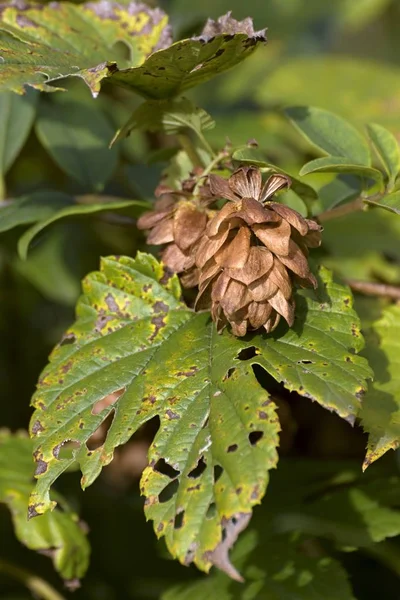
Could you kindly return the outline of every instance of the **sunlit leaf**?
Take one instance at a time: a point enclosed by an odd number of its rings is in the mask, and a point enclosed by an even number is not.
[[[380,200],[366,199],[365,200],[366,203],[373,206],[380,207],[390,212],[400,215],[400,192],[396,192],[383,196]]]
[[[3,430],[0,434],[0,502],[5,503],[11,512],[17,538],[30,549],[47,553],[52,559],[54,566],[63,578],[68,581],[78,579],[84,575],[88,565],[89,553],[89,546],[84,532],[80,526],[78,517],[59,494],[55,495],[61,508],[28,522],[27,515],[28,502],[34,468],[32,462],[32,442],[25,434],[11,434]]]
[[[390,449],[398,449],[400,442],[400,383],[399,379],[400,369],[400,305],[395,305],[385,309],[381,318],[374,324],[366,350],[373,366],[375,373],[374,382],[364,400],[361,417],[363,427],[369,434],[369,438],[366,457],[364,463],[364,468],[366,468]]]
[[[300,175],[306,175],[312,173],[335,173],[356,175],[366,180],[374,180],[382,184],[383,180],[382,173],[376,169],[373,168],[351,163],[347,158],[333,156],[329,156],[313,160],[305,164],[300,171]]]
[[[377,124],[371,124],[367,126],[368,134],[387,174],[389,178],[389,189],[393,187],[396,179],[400,171],[400,150],[398,142],[391,132],[385,128]]]
[[[342,157],[346,159],[351,163],[369,166],[371,161],[369,150],[365,140],[351,124],[337,115],[325,110],[311,106],[295,106],[284,109],[285,114],[302,135],[315,147],[327,154],[336,157]]]
[[[316,295],[298,296],[296,303],[296,317],[294,326],[283,334],[279,327],[271,336],[257,338],[253,341],[258,355],[253,359],[278,381],[282,382],[286,388],[318,402],[324,407],[334,411],[347,420],[353,423],[361,405],[361,400],[367,388],[367,379],[372,377],[372,371],[365,359],[356,354],[364,347],[364,340],[360,330],[360,321],[352,306],[352,296],[348,288],[334,282],[329,271],[322,269],[320,273],[320,283]]]
[[[55,222],[65,218],[89,215],[101,212],[110,212],[123,209],[131,209],[134,214],[139,214],[144,210],[149,207],[148,203],[141,201],[120,199],[120,200],[107,201],[94,203],[80,204],[75,203],[71,205],[65,206],[60,205],[46,217],[39,220],[21,236],[18,242],[18,251],[19,255],[23,260],[27,257],[29,246],[32,241],[37,234],[44,229]],[[38,195],[39,202],[41,200]]]
[[[159,99],[177,96],[187,89],[197,85],[234,66],[253,53],[258,45],[265,42],[265,31],[254,32],[250,19],[238,23],[227,14],[216,22],[208,22],[200,37],[184,40],[171,45],[171,35],[165,13],[159,9],[151,9],[141,3],[120,4],[107,1],[77,5],[66,2],[54,2],[47,5],[33,4],[22,6],[12,5],[4,7],[0,14],[1,19],[0,56],[4,59],[0,64],[0,87],[22,93],[25,85],[29,85],[45,91],[55,90],[48,84],[70,75],[82,77],[96,97],[103,80],[107,79],[133,90],[145,97]],[[122,42],[129,52],[128,58],[118,42]]]
[[[42,513],[53,506],[48,494],[51,484],[74,461],[79,461],[83,475],[82,484],[85,488],[94,481],[103,467],[112,460],[115,447],[126,442],[141,425],[153,417],[159,416],[161,426],[149,451],[149,465],[143,473],[141,484],[147,517],[152,519],[158,536],[164,535],[170,552],[184,562],[193,562],[206,571],[214,562],[237,577],[227,557],[229,548],[250,517],[253,505],[260,502],[268,482],[268,470],[276,465],[279,426],[274,405],[254,377],[250,363],[238,361],[238,354],[247,344],[229,334],[218,335],[207,313],[195,314],[181,302],[178,278],[169,276],[155,259],[147,255],[139,255],[137,259],[121,258],[102,259],[102,270],[87,277],[77,311],[78,319],[52,354],[50,364],[42,374],[33,403],[36,408],[31,424],[31,432],[37,436],[36,461],[40,465],[36,490],[31,499],[31,513]],[[87,450],[86,441],[111,412],[114,417],[105,442],[97,450]],[[70,459],[59,457],[60,446],[67,439],[80,444]],[[227,532],[228,543],[222,541],[223,529]],[[113,401],[104,401],[112,394]]]
[[[108,146],[113,134],[113,128],[102,112],[99,105],[75,100],[67,94],[57,94],[40,102],[38,118],[36,122],[36,131],[40,141],[61,169],[87,189],[98,191],[102,190],[105,184],[112,176],[117,164],[119,150],[115,148],[110,150]]]

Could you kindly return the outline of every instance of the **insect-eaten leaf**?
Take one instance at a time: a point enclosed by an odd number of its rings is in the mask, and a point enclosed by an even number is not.
[[[0,88],[22,93],[27,85],[43,91],[59,89],[48,84],[69,76],[82,77],[95,97],[99,93],[102,80],[107,79],[133,90],[144,97],[160,99],[179,95],[185,90],[207,80],[239,63],[253,52],[259,44],[266,42],[265,31],[255,32],[250,19],[238,22],[228,14],[216,21],[209,21],[199,37],[183,40],[172,45],[171,32],[166,14],[158,8],[152,9],[141,3],[132,2],[126,5],[103,0],[79,5],[66,2],[53,2],[46,5],[34,3],[16,2],[0,5]]]
[[[183,303],[178,280],[151,256],[139,254],[137,258],[103,258],[101,271],[88,276],[84,283],[84,294],[77,307],[77,320],[51,355],[50,363],[41,376],[33,402],[36,409],[31,421],[31,432],[36,437],[37,487],[31,498],[31,514],[39,514],[54,506],[49,496],[49,488],[61,473],[75,461],[79,462],[83,475],[82,484],[85,488],[94,481],[103,467],[112,460],[114,449],[128,440],[141,425],[157,416],[161,425],[149,450],[149,463],[142,476],[141,490],[145,498],[145,513],[154,523],[156,534],[165,537],[169,551],[185,565],[193,562],[206,572],[214,563],[236,578],[240,577],[229,561],[228,550],[250,518],[253,506],[262,500],[268,481],[268,470],[276,466],[279,425],[274,404],[255,379],[250,362],[239,361],[238,355],[248,344],[226,332],[218,336],[207,312],[196,314]],[[94,451],[86,446],[89,438],[110,413],[114,416],[104,443]],[[79,444],[70,458],[63,458],[58,452],[67,439]],[[100,404],[113,393],[113,402]]]
[[[32,463],[32,450],[33,444],[26,433],[11,434],[5,430],[0,430],[0,502],[4,503],[10,509],[17,538],[30,549],[38,551],[50,556],[57,571],[71,587],[76,587],[80,578],[84,575],[88,566],[90,549],[85,533],[85,525],[79,522],[78,516],[71,510],[66,502],[58,493],[55,496],[62,510],[57,509],[33,520],[27,521],[27,509],[34,467]],[[45,470],[46,466],[44,462],[38,464],[39,470]],[[40,430],[41,426],[39,420],[36,424],[36,431]]]

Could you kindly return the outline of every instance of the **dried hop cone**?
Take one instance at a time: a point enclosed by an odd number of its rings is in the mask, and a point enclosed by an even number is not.
[[[244,336],[248,330],[256,330],[263,326],[268,333],[274,330],[282,317],[292,326],[294,318],[293,282],[303,287],[318,285],[310,271],[307,258],[309,247],[319,247],[321,240],[321,227],[314,221],[303,218],[298,212],[282,204],[269,200],[277,190],[290,186],[290,178],[280,174],[272,175],[263,186],[260,170],[254,167],[241,167],[227,180],[213,174],[209,178],[211,193],[216,197],[228,200],[219,212],[210,220],[198,245],[195,259],[199,274],[199,291],[196,302],[196,309],[210,308],[213,319],[219,332],[229,323],[235,336]]]
[[[161,258],[165,265],[173,271],[181,274],[181,281],[184,286],[189,288],[198,285],[198,270],[195,264],[195,256],[198,243],[205,232],[207,223],[215,212],[208,209],[208,205],[215,201],[215,197],[211,196],[208,186],[201,187],[196,195],[192,195],[194,179],[184,182],[182,190],[177,192],[160,187],[158,191],[159,197],[155,204],[154,210],[144,213],[138,220],[137,225],[139,229],[148,230],[147,243],[153,245],[167,245],[161,254]]]

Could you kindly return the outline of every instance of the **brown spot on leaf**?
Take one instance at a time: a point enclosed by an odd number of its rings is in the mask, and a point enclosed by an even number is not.
[[[48,467],[48,465],[44,460],[40,459],[36,460],[37,464],[35,472],[35,476],[38,476],[46,472]]]
[[[36,435],[41,432],[45,430],[39,420],[36,420],[32,426],[31,430],[34,435]]]
[[[165,303],[161,301],[157,301],[153,306],[153,311],[156,313],[162,313],[166,314],[169,310],[169,306],[165,304]]]
[[[190,369],[187,371],[180,371],[176,373],[176,376],[179,377],[190,377],[195,375],[198,371],[198,367],[195,365],[188,368]]]
[[[154,330],[149,339],[149,341],[153,341],[154,339],[158,334],[161,329],[166,325],[164,321],[164,316],[160,315],[153,317],[150,322],[154,325]]]
[[[268,418],[267,413],[266,413],[263,411],[258,411],[258,415],[260,419],[266,419]]]
[[[168,418],[172,420],[175,419],[180,419],[180,415],[174,412],[170,409],[167,409],[165,413],[168,417]]]
[[[173,277],[174,273],[171,269],[164,265],[163,266],[163,275],[161,279],[160,278],[160,282],[162,285],[166,285],[172,277]]]
[[[108,293],[106,297],[105,296],[105,301],[110,311],[114,312],[118,312],[119,310],[118,304],[116,303],[115,299],[111,293]]]

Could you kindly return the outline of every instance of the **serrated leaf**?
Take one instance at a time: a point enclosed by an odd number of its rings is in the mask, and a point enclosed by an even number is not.
[[[66,194],[54,191],[48,191],[44,190],[0,203],[0,232],[7,231],[17,226],[30,224],[41,220],[45,220],[59,210],[70,205],[74,200]]]
[[[245,576],[245,584],[234,583],[221,573],[214,573],[208,578],[174,587],[163,594],[162,600],[206,600],[217,597],[221,600],[257,600],[262,598],[278,600],[354,600],[347,575],[340,563],[332,558],[307,551],[307,539],[294,535],[263,536],[262,532],[250,531],[238,544],[233,555]]]
[[[158,99],[180,95],[185,90],[197,85],[234,66],[253,53],[258,45],[265,42],[265,31],[255,32],[250,21],[237,22],[228,15],[206,25],[201,37],[184,40],[171,45],[171,37],[166,14],[159,9],[150,9],[141,3],[119,4],[106,1],[76,5],[66,2],[54,2],[44,6],[39,4],[24,5],[22,9],[15,5],[4,5],[0,12],[1,22],[0,55],[3,59],[0,65],[0,87],[22,93],[26,84],[45,91],[55,91],[48,84],[69,75],[82,77],[94,96],[98,94],[102,80],[107,79],[133,90],[144,97]],[[129,58],[125,58],[116,42],[123,42],[129,50]]]
[[[273,377],[284,384],[286,388],[316,401],[326,408],[334,411],[353,424],[361,405],[361,400],[367,388],[367,380],[372,377],[373,373],[365,359],[357,354],[364,346],[364,340],[360,330],[360,321],[352,306],[352,295],[348,288],[334,282],[330,271],[321,267],[319,285],[316,295],[299,296],[296,301],[296,316],[294,326],[283,334],[280,327],[272,335],[264,337],[258,336],[254,341],[257,353],[254,361],[261,365]]]
[[[33,467],[31,455],[33,443],[25,434],[11,434],[3,430],[0,434],[0,502],[5,503],[11,512],[17,538],[30,549],[38,551],[45,551],[49,553],[56,569],[65,580],[72,580],[83,577],[87,569],[89,557],[89,546],[85,535],[79,524],[78,516],[71,510],[63,498],[57,494],[57,499],[63,510],[56,510],[31,521],[27,521],[27,511],[29,495],[32,485]]]
[[[374,382],[364,400],[360,416],[363,428],[369,435],[366,457],[364,463],[364,469],[391,449],[399,448],[400,441],[400,355],[399,351],[400,341],[400,305],[394,305],[385,309],[382,316],[373,326],[372,331],[366,351],[373,362],[375,374]]]
[[[346,158],[351,163],[370,166],[371,160],[368,146],[366,142],[359,132],[348,122],[337,115],[326,110],[310,106],[295,106],[284,109],[285,114],[302,135],[314,146],[329,155]]]
[[[99,106],[77,101],[66,94],[59,94],[45,100],[40,103],[37,120],[35,125],[38,138],[60,168],[88,190],[101,191],[106,183],[111,177],[117,165],[119,150],[115,148],[110,150],[108,146],[113,134],[113,128],[102,112]]]
[[[148,203],[143,201],[129,200],[122,200],[117,200],[101,202],[90,204],[75,204],[63,207],[52,211],[47,218],[39,221],[25,232],[19,239],[18,244],[18,252],[21,259],[25,260],[27,256],[30,244],[37,234],[50,225],[60,220],[70,217],[84,216],[106,211],[110,212],[128,208],[132,209],[134,214],[139,214],[144,210],[149,207]]]
[[[183,562],[193,562],[206,571],[215,562],[235,574],[227,558],[228,545],[221,540],[223,530],[236,535],[249,518],[253,505],[260,502],[268,482],[268,470],[276,465],[279,424],[275,412],[275,406],[255,380],[250,363],[243,363],[236,357],[246,344],[227,333],[218,335],[207,313],[195,314],[181,302],[178,278],[170,276],[152,256],[139,254],[136,260],[124,257],[103,259],[101,271],[88,276],[84,284],[84,294],[78,305],[77,320],[53,352],[48,366],[42,374],[33,402],[36,409],[32,418],[31,431],[37,438],[35,455],[38,466],[36,490],[31,499],[31,514],[42,513],[53,506],[49,496],[49,487],[69,465],[78,460],[83,474],[82,484],[85,488],[94,481],[103,467],[112,460],[115,447],[126,442],[143,423],[156,416],[160,418],[160,428],[149,451],[149,465],[142,475],[141,490],[146,497],[145,514],[153,520],[157,536],[165,535],[169,551]],[[115,415],[106,440],[100,448],[88,452],[86,441],[110,413]],[[80,445],[70,460],[59,457],[59,450],[64,440],[73,440]],[[98,413],[95,405],[116,391],[118,399]]]
[[[388,187],[392,190],[396,179],[400,172],[400,150],[398,142],[392,133],[380,125],[376,124],[371,124],[367,126],[368,134],[378,155],[389,178]]]
[[[194,105],[191,101],[186,98],[181,98],[176,100],[147,101],[138,107],[124,126],[118,130],[111,143],[112,146],[117,140],[127,137],[134,130],[161,131],[168,135],[174,135],[186,129],[192,130],[197,133],[215,127],[215,122],[205,110]]]
[[[382,208],[392,213],[400,215],[400,191],[383,196],[380,200],[374,200],[366,198],[364,201],[367,204],[378,207]]]
[[[330,173],[351,174],[362,178],[365,180],[372,180],[376,181],[382,185],[383,181],[382,173],[378,170],[371,167],[366,167],[361,165],[349,163],[349,159],[338,156],[330,156],[312,160],[304,165],[300,171],[300,175],[304,176],[311,173]]]
[[[291,179],[292,183],[291,187],[295,193],[307,202],[312,202],[318,198],[318,194],[312,187],[293,176],[279,167],[268,162],[262,152],[255,148],[244,147],[237,150],[233,153],[232,158],[241,163],[251,164],[260,167],[265,172],[273,172],[288,175]]]
[[[32,92],[22,97],[17,96],[11,93],[4,92],[0,94],[0,177],[4,176],[13,163],[26,140],[31,128],[35,116],[36,104],[38,96],[36,93]]]

